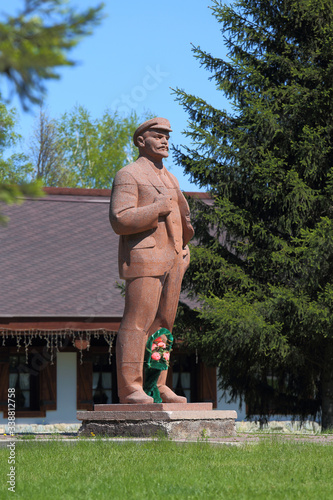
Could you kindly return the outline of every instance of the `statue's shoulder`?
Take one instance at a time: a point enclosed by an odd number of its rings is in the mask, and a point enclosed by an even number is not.
[[[116,175],[119,175],[129,173],[133,173],[131,172],[135,171],[136,165],[137,162],[135,161],[123,167],[118,171]]]
[[[127,182],[135,180],[137,176],[138,166],[137,161],[134,162],[129,164],[123,167],[116,173],[114,181],[115,184]]]

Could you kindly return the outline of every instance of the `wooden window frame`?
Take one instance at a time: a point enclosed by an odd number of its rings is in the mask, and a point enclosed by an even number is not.
[[[57,382],[56,361],[56,355],[54,358],[54,364],[52,365],[50,361],[43,357],[44,347],[37,346],[33,348],[38,358],[46,360],[45,366],[38,370],[39,378],[39,409],[35,410],[15,410],[15,419],[24,418],[46,417],[46,412],[49,410],[56,410],[57,406],[56,402],[57,390],[56,386]],[[3,411],[3,417],[8,419],[8,399],[9,377],[9,356],[20,354],[16,347],[9,347],[7,348],[0,348],[0,375],[1,379],[0,398],[0,411]],[[32,365],[31,369],[36,371]]]

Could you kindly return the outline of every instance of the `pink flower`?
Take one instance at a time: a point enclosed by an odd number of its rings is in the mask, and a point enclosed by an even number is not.
[[[163,352],[163,358],[167,361],[169,361],[170,355],[170,353],[169,352],[165,352],[164,354]]]
[[[151,357],[151,359],[158,361],[160,360],[161,356],[158,352],[154,352]]]
[[[158,346],[154,343],[152,345],[152,350],[158,349],[157,348]]]
[[[162,342],[158,342],[157,346],[158,344],[158,347],[164,348],[162,349],[166,348],[166,344],[165,343],[161,341]]]

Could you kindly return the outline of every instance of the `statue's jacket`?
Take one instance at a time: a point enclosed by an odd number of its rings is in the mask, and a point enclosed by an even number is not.
[[[179,183],[174,175],[167,171],[169,182],[168,187],[164,184],[160,176],[155,172],[154,168],[146,158],[140,157],[133,163],[128,165],[117,172],[113,183],[110,206],[110,221],[113,229],[120,236],[119,243],[119,274],[121,279],[128,279],[145,276],[162,276],[171,269],[177,257],[193,236],[194,232],[190,220],[190,212],[188,204],[179,187]],[[172,209],[169,215],[163,217],[159,216],[157,204],[153,202],[160,194],[172,196]]]

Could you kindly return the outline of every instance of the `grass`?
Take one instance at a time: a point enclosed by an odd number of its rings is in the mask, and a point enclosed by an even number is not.
[[[163,440],[142,443],[80,440],[74,443],[53,442],[16,442],[16,485],[15,498],[24,499],[74,500],[107,499],[200,499],[295,499],[328,500],[333,499],[332,485],[333,467],[333,446],[314,443],[300,443],[273,438],[254,444],[238,447],[222,445],[218,446],[204,442],[181,444]],[[9,466],[7,462],[9,453],[7,448],[0,448],[0,498],[10,498],[6,483]]]

